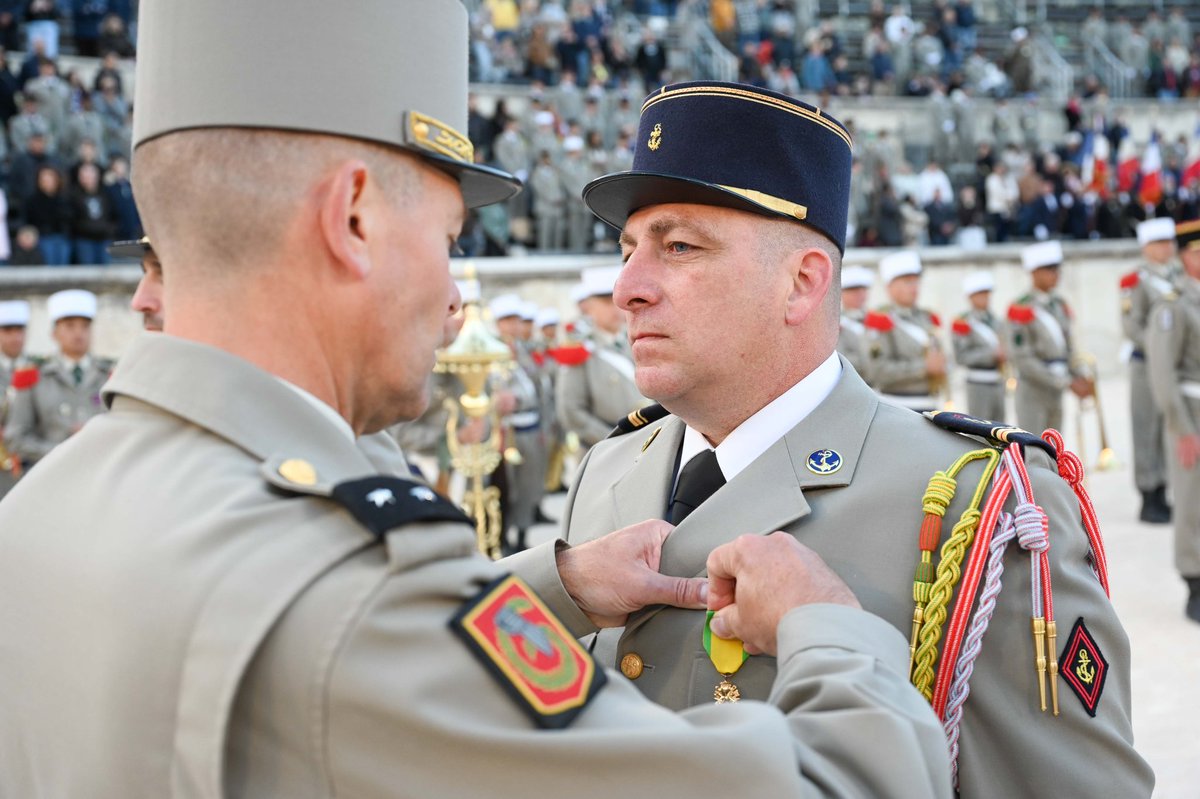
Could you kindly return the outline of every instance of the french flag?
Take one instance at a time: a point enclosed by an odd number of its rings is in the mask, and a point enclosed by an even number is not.
[[[1196,181],[1200,181],[1200,149],[1197,148],[1200,143],[1200,120],[1199,118],[1194,132],[1191,149],[1187,163],[1181,177],[1181,187],[1187,187]]]
[[[1103,198],[1107,198],[1109,194],[1109,168],[1110,146],[1108,139],[1102,132],[1090,131],[1085,136],[1082,152],[1081,179],[1086,191],[1091,191]]]
[[[1141,179],[1139,190],[1139,199],[1144,204],[1158,204],[1162,197],[1162,186],[1161,182],[1162,160],[1157,130],[1152,136],[1151,140],[1143,155],[1140,167]]]

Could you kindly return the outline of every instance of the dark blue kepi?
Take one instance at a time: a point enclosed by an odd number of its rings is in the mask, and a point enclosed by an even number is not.
[[[716,82],[692,82],[669,85],[647,98],[642,107],[632,170],[599,177],[584,188],[584,201],[598,217],[617,228],[622,228],[630,215],[641,208],[662,203],[692,203],[720,206],[797,220],[824,234],[845,252],[853,141],[841,122],[814,107],[780,93],[743,84]]]

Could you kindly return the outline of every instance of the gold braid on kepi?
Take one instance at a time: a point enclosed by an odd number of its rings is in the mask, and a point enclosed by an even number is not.
[[[961,413],[949,411],[932,411],[922,414],[937,426],[948,431],[977,437],[997,447],[1004,448],[1012,444],[1017,444],[1026,447],[1032,446],[1042,450],[1057,462],[1058,455],[1056,449],[1051,444],[1034,434],[1017,427],[1000,422],[984,420]]]
[[[668,416],[670,412],[657,403],[649,406],[632,411],[626,417],[620,421],[606,438],[612,438],[627,434]]]

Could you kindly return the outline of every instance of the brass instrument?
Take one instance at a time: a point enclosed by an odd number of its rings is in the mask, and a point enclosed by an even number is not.
[[[1093,389],[1091,398],[1078,398],[1077,433],[1080,451],[1085,451],[1085,442],[1083,418],[1085,411],[1093,408],[1096,414],[1099,439],[1101,448],[1095,466],[1097,470],[1106,471],[1118,468],[1119,463],[1108,439],[1102,404],[1098,388],[1097,360],[1093,354],[1085,353],[1074,357],[1074,365],[1083,367],[1092,381]]]
[[[501,523],[500,491],[496,486],[484,486],[484,479],[502,463],[502,425],[493,400],[485,391],[488,375],[513,366],[511,351],[505,344],[489,333],[482,321],[477,290],[464,304],[465,321],[462,330],[452,345],[438,352],[435,371],[457,375],[466,390],[457,400],[447,399],[445,404],[449,413],[446,425],[447,441],[453,467],[467,477],[469,486],[463,498],[463,508],[475,522],[478,548],[484,555],[495,559],[500,557]],[[463,415],[471,419],[487,418],[490,423],[491,435],[482,442],[465,444],[458,441],[457,427]],[[474,269],[468,266],[466,274],[468,280],[475,280]]]

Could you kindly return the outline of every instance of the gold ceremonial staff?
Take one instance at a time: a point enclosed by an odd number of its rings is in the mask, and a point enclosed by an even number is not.
[[[449,414],[446,425],[447,442],[453,468],[467,476],[469,486],[463,498],[463,508],[476,523],[477,545],[481,553],[493,559],[500,557],[501,523],[500,492],[496,486],[484,486],[484,479],[501,464],[501,422],[493,401],[486,391],[487,377],[513,366],[512,356],[508,347],[488,331],[481,318],[478,287],[473,266],[467,266],[465,276],[472,285],[464,304],[465,322],[453,344],[437,353],[436,372],[453,374],[459,378],[466,391],[455,400],[450,397],[444,402]],[[490,423],[490,436],[480,443],[460,443],[457,434],[458,423],[463,414],[470,419],[487,419]]]

